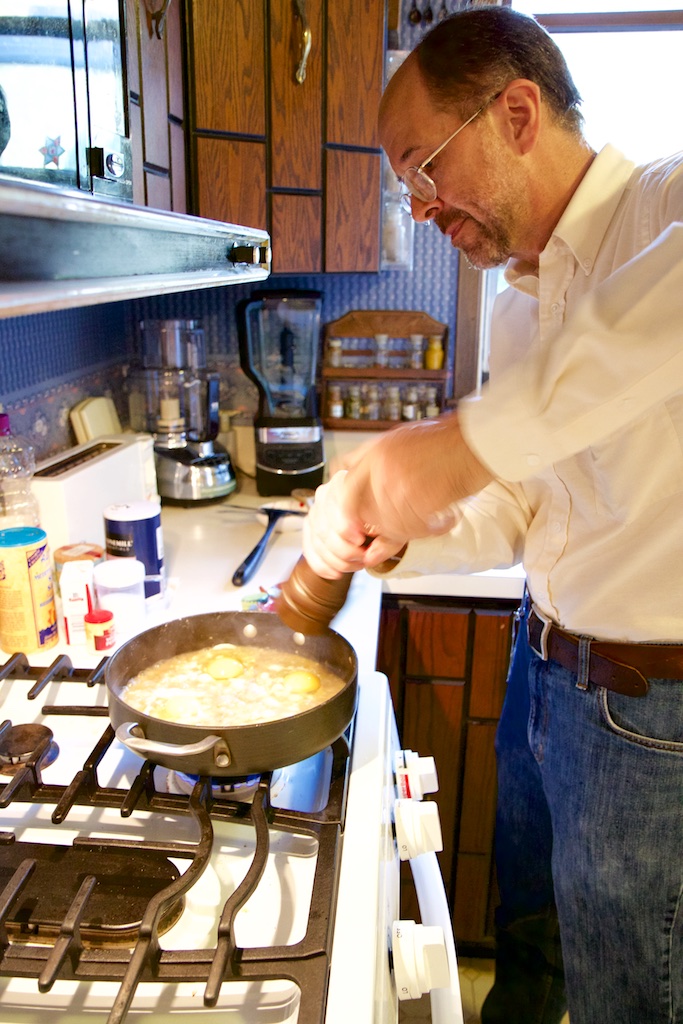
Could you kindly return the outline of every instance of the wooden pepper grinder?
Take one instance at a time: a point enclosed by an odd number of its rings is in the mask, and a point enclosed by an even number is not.
[[[330,622],[345,603],[353,574],[348,572],[338,579],[327,579],[317,575],[302,556],[296,564],[288,580],[282,584],[280,594],[275,602],[275,610],[282,622],[296,632],[306,635],[323,633],[329,626]]]

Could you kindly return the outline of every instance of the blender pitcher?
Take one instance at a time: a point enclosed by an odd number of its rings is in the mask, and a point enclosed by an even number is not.
[[[259,390],[259,404],[255,424],[256,472],[257,491],[261,495],[290,495],[295,488],[315,489],[323,480],[324,462],[322,425],[317,415],[316,372],[320,335],[322,295],[316,291],[263,291],[254,292],[251,298],[238,303],[237,316],[241,367]]]

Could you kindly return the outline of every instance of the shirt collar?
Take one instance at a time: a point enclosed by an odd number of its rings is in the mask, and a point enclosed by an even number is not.
[[[636,164],[626,159],[613,145],[608,144],[597,155],[574,193],[556,226],[546,248],[560,241],[569,248],[586,275],[592,271],[598,251],[608,227]],[[537,289],[529,278],[538,276],[538,271],[525,261],[510,260],[505,271],[505,279],[511,285],[521,290],[535,294]]]

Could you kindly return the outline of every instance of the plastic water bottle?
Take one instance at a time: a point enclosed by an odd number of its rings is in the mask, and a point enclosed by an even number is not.
[[[27,526],[39,526],[39,508],[37,500],[31,489],[31,480],[35,471],[35,450],[28,441],[12,434],[8,415],[0,412],[0,529]]]

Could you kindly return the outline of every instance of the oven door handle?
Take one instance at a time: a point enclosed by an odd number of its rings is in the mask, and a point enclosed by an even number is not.
[[[158,755],[182,758],[201,755],[215,748],[215,762],[220,767],[226,767],[230,762],[230,756],[224,738],[214,735],[209,735],[194,743],[182,745],[171,744],[153,740],[146,738],[138,722],[124,722],[116,728],[116,738],[134,752],[148,758]]]
[[[462,1000],[460,990],[457,960],[453,928],[442,877],[435,852],[427,852],[409,860],[419,907],[422,924],[426,926],[440,926],[443,932],[450,972],[450,987],[431,990],[430,995],[432,1024],[463,1024]]]

